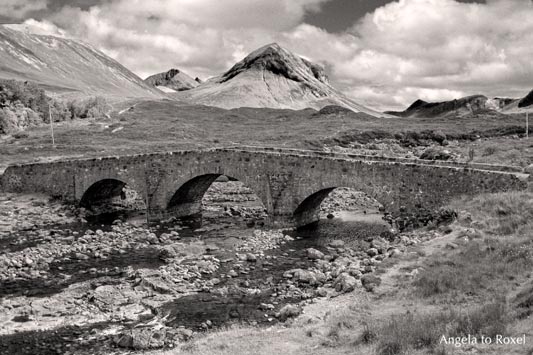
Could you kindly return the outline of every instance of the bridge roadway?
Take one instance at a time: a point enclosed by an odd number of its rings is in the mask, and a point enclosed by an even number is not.
[[[271,226],[302,226],[318,220],[320,204],[331,191],[338,187],[348,187],[363,192],[376,199],[389,211],[394,212],[400,207],[433,209],[442,206],[457,196],[526,189],[529,175],[523,173],[521,168],[500,165],[472,164],[321,152],[304,150],[257,147],[233,147],[229,148],[154,153],[137,155],[63,160],[47,163],[11,165],[5,171],[1,179],[2,190],[9,192],[39,192],[87,207],[119,199],[125,184],[144,198],[149,221],[157,221],[171,217],[183,217],[200,213],[202,196],[219,175],[226,175],[241,181],[255,192],[265,206]]]

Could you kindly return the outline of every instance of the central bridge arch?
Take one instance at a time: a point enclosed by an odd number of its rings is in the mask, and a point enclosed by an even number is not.
[[[136,189],[129,185],[125,181],[115,178],[104,178],[95,182],[85,190],[79,202],[79,206],[84,208],[91,214],[97,215],[118,212],[135,211],[139,212],[147,210],[146,201],[141,191],[134,190]]]
[[[187,217],[201,214],[202,210],[202,201],[207,192],[213,184],[219,177],[226,176],[229,180],[238,181],[243,184],[244,187],[250,189],[264,207],[265,205],[263,200],[253,186],[249,186],[246,182],[225,174],[217,173],[209,173],[193,177],[184,183],[171,195],[166,205],[165,215],[176,217]]]
[[[81,198],[79,205],[82,207],[89,209],[93,206],[105,203],[106,200],[108,200],[119,197],[122,199],[126,198],[124,191],[126,184],[125,182],[117,179],[109,179],[100,180],[91,185],[84,193]]]
[[[320,220],[321,210],[322,203],[332,194],[332,192],[340,188],[344,188],[354,193],[361,194],[381,207],[378,208],[383,208],[383,200],[383,195],[373,194],[376,191],[362,189],[343,185],[338,186],[323,188],[311,194],[298,202],[293,214],[293,222],[296,227],[302,227]],[[377,210],[376,206],[372,207]],[[379,201],[381,197],[382,201]]]

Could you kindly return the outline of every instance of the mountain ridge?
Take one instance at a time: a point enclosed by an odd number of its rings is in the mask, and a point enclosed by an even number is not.
[[[121,64],[103,53],[92,46],[76,40],[62,37],[32,34],[20,29],[18,25],[0,25],[0,79],[28,80],[36,83],[48,91],[58,95],[107,95],[127,98],[132,97],[162,98],[164,94],[155,88],[148,86],[136,75]]]
[[[228,109],[240,107],[263,107],[298,110],[308,108],[319,110],[324,107],[334,105],[345,107],[355,112],[362,112],[377,117],[383,117],[387,115],[364,106],[354,101],[330,85],[324,69],[319,65],[297,56],[275,43],[272,43],[255,50],[218,77],[214,77],[193,89],[171,95],[186,102],[209,105]]]
[[[200,80],[198,78],[194,79],[179,69],[173,68],[165,72],[155,74],[148,77],[143,81],[151,86],[164,90],[163,88],[171,89],[173,91],[182,91],[191,89],[196,87],[200,84]]]

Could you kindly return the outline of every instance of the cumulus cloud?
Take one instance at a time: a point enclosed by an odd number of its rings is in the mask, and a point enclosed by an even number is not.
[[[33,19],[29,19],[20,24],[14,24],[6,25],[12,28],[21,31],[39,35],[50,35],[64,38],[68,37],[66,32],[51,22],[46,20],[41,21],[37,21]]]
[[[483,93],[490,95],[523,95],[533,87],[533,46],[533,7],[530,0],[494,0],[484,4],[459,3],[453,0],[402,0],[386,5],[367,15],[350,30],[359,39],[361,48],[349,61],[337,65],[337,75],[351,78],[355,84],[352,90],[357,90],[357,82],[372,85],[378,84],[388,90],[380,88],[375,90],[384,94],[380,103],[386,104],[386,95],[394,91],[391,102],[406,105],[418,97],[439,100],[453,98],[457,95]]]
[[[401,109],[419,98],[430,101],[445,100],[478,93],[494,96],[524,96],[533,86],[533,20],[532,0],[489,0],[485,3],[465,3],[452,0],[401,0],[392,2],[366,15],[345,32],[334,34],[302,22],[307,11],[319,11],[321,5],[328,0],[171,0],[112,0],[84,9],[67,6],[47,19],[72,35],[96,46],[143,77],[174,67],[203,78],[222,73],[252,50],[271,42],[276,42],[297,53],[325,65],[333,83],[358,100],[381,109]],[[40,30],[55,30],[46,23]]]
[[[22,19],[29,13],[37,11],[44,10],[47,8],[47,0],[2,0],[1,9],[1,15],[7,17],[7,18]]]
[[[71,34],[97,46],[143,77],[176,66],[195,75],[206,77],[225,70],[249,51],[274,40],[280,34],[291,30],[300,23],[307,11],[317,11],[322,3],[329,0],[228,0],[223,2],[211,0],[155,0],[151,1],[131,0],[115,0],[84,10],[74,7],[66,7],[50,18],[57,25],[68,30]]]

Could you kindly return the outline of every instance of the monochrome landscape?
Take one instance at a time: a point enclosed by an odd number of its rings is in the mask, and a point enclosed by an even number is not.
[[[223,5],[216,1],[36,0],[0,0],[0,354],[48,355],[53,354],[377,354],[533,354],[533,177],[533,130],[528,120],[533,113],[533,3],[529,0],[381,0],[373,2],[357,0],[229,0]]]

